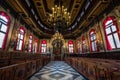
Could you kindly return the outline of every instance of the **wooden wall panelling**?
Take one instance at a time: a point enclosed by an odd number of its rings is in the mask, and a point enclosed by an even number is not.
[[[4,51],[0,51],[0,67],[8,66],[10,63],[10,54]]]
[[[25,76],[26,80],[31,74],[32,76],[32,71],[31,67],[32,69],[31,62],[32,61],[27,61],[25,67],[26,71]]]
[[[15,78],[13,79],[18,80],[25,80],[25,75],[26,71],[25,66],[26,63],[21,63],[16,66]]]
[[[21,52],[10,52],[11,58],[11,64],[15,64],[25,62],[26,54],[25,54]]]
[[[34,74],[36,71],[36,61],[34,59],[31,63],[31,66],[32,72],[30,73]]]
[[[14,80],[15,73],[16,69],[16,65],[11,65],[13,66],[7,66],[3,68],[0,68],[0,80]]]

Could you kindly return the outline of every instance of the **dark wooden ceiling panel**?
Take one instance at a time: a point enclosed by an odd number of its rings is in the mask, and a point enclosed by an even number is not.
[[[42,20],[46,18],[43,8],[39,8],[38,10],[39,12],[39,16],[40,14],[41,20]]]
[[[57,5],[59,0],[13,0],[15,1],[11,0],[7,0],[8,3],[12,6],[14,10],[20,14],[24,14],[25,15],[24,19],[29,25],[33,25],[35,29],[33,30],[37,33],[40,32],[39,34],[40,36],[43,35],[43,37],[51,37],[54,32],[54,28],[51,27],[53,27],[51,23],[49,21],[48,23],[49,14],[52,13],[52,6],[53,8],[56,3]],[[61,34],[63,34],[65,38],[70,38],[77,36],[77,34],[81,33],[83,29],[88,27],[90,23],[92,23],[95,18],[106,9],[109,4],[111,0],[91,0],[93,1],[89,0],[62,0],[62,3],[65,8],[67,8],[71,15],[71,25],[66,28],[65,29],[63,33]],[[87,1],[90,1],[90,6],[88,6],[88,9],[85,9],[85,7],[87,3]],[[35,12],[35,16],[33,13],[32,15],[31,9],[33,9]],[[30,3],[30,7],[29,4],[28,6],[26,1],[28,1]],[[74,27],[76,28],[72,28],[76,23],[78,24]],[[82,11],[84,11],[84,14],[81,16]],[[80,21],[78,21],[78,18],[81,17]],[[35,19],[35,17],[36,15],[38,19]],[[38,21],[40,21],[40,24],[38,24]]]

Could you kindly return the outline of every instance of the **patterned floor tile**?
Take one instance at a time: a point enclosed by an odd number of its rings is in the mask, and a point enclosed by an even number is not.
[[[40,71],[32,76],[29,80],[86,80],[86,78],[85,78],[77,72],[70,66],[63,61],[53,61],[51,62],[47,65],[43,67]]]

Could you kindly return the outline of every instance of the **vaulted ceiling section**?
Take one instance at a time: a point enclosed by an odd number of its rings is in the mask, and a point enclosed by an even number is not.
[[[52,12],[52,7],[60,0],[7,0],[8,4],[11,5],[14,10],[20,15],[21,15],[27,24],[31,26],[29,27],[40,36],[44,38],[51,38],[54,33],[55,33],[54,28],[48,20],[50,12],[51,14]],[[85,28],[89,27],[89,26],[94,20],[95,19],[106,9],[111,2],[111,0],[62,0],[63,4],[64,7],[67,8],[68,12],[70,12],[71,16],[71,22],[70,26],[68,26],[62,30],[62,35],[63,33],[64,38],[68,39],[70,38],[74,39],[80,35],[84,30]]]

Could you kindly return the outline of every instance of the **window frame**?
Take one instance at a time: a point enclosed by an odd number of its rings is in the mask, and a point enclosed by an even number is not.
[[[10,22],[11,22],[9,14],[8,16],[7,13],[3,11],[0,11],[0,15],[5,17],[8,21],[7,20],[6,25],[7,28],[6,32],[4,32],[0,30],[0,32],[5,34],[5,36],[2,43],[2,47],[0,49],[3,49],[4,50],[7,42],[7,38],[10,26]],[[1,21],[3,20],[5,22],[4,20],[0,18],[0,24],[1,22],[0,27],[2,27],[2,24],[6,24]]]
[[[19,30],[18,31],[16,42],[16,45],[15,50],[19,51],[23,51],[24,45],[24,40],[25,35],[25,30],[23,26],[20,26]],[[17,49],[18,44],[17,46],[18,40],[19,39],[19,41],[22,40],[22,45],[21,50]],[[24,31],[23,38],[23,39],[20,39],[18,37],[20,33],[21,36],[20,31],[21,30],[23,30]]]
[[[72,40],[69,40],[68,43],[68,52],[70,53],[74,53],[74,44]],[[72,48],[72,52],[70,52],[71,46]],[[71,45],[72,43],[72,47]]]
[[[98,51],[97,42],[97,38],[96,31],[93,29],[91,29],[89,33],[90,39],[90,48],[91,52],[97,52]],[[96,50],[93,50],[93,46],[95,49]],[[91,44],[94,43],[94,46]],[[91,40],[92,37],[93,40]],[[91,34],[92,32],[92,36]],[[95,35],[95,39],[94,37]],[[96,47],[95,48],[95,46],[96,46]]]
[[[119,41],[120,41],[120,35],[118,26],[116,18],[113,16],[108,16],[103,22],[104,33],[105,35],[106,42],[107,50],[113,50],[120,49],[120,48],[117,48],[117,47],[114,34],[117,33]],[[113,40],[115,47],[116,48],[112,48],[108,38],[108,36],[109,36],[112,35]],[[106,29],[109,28],[110,28],[110,31],[112,31],[112,26],[115,26],[116,27],[116,31],[112,32],[108,34],[107,35]],[[109,21],[112,20],[112,22],[106,25],[107,22]],[[111,26],[111,24],[112,24],[112,25]]]
[[[45,53],[47,52],[47,41],[46,40],[42,40],[41,43],[41,50],[40,48],[41,52],[40,50],[41,53]],[[45,48],[46,50],[43,52],[42,51],[43,48]],[[43,44],[46,44],[44,47]]]
[[[28,52],[32,52],[33,44],[33,37],[30,33],[29,37],[28,46]],[[29,49],[29,45],[31,45],[31,49]],[[30,39],[32,42],[30,44]],[[31,39],[30,37],[31,35]],[[30,50],[32,51],[29,51]]]

